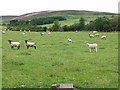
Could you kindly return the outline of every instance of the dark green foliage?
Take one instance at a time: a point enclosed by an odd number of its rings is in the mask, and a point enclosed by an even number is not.
[[[51,28],[52,31],[61,31],[62,29],[60,24],[59,21],[54,21],[54,23],[52,27]]]
[[[77,31],[75,30],[79,31],[83,31],[84,30],[89,31],[93,31],[93,30],[105,32],[118,31],[117,26],[118,28],[118,24],[117,19],[118,21],[117,17],[108,18],[106,17],[100,17],[98,18],[94,21],[90,21],[89,23],[85,25],[85,23],[84,18],[81,18],[79,22],[80,23],[76,23],[72,25],[68,26],[67,25],[63,26],[63,30],[66,31]]]
[[[80,31],[84,30],[85,26],[85,22],[84,18],[80,18],[79,25],[79,29]]]
[[[68,26],[69,25],[65,25],[61,27],[61,25],[59,21],[64,20],[66,20],[66,18],[61,16],[55,16],[53,17],[48,17],[38,18],[30,20],[25,21],[13,20],[9,22],[11,23],[7,25],[7,29],[14,31],[18,31],[20,30],[25,31],[23,30],[30,31],[28,30],[35,31],[46,31],[47,29],[51,31],[84,31],[82,30],[87,31],[93,31],[93,30],[105,32],[118,31],[118,18],[117,16],[113,16],[109,17],[110,18],[103,16],[105,17],[99,17],[94,20],[95,21],[90,21],[86,23],[85,18],[81,17],[79,21],[79,22],[73,24]],[[49,28],[47,26],[43,27],[38,26],[38,25],[51,24],[49,23],[53,23],[53,26]]]

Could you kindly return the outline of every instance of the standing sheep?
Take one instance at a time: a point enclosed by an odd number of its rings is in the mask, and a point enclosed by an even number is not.
[[[27,49],[30,47],[34,47],[36,50],[36,43],[34,42],[28,42],[28,40],[25,40],[26,45]]]
[[[93,31],[93,34],[96,34],[97,32],[98,31]]]
[[[10,44],[11,48],[17,47],[18,50],[20,47],[20,42],[16,42],[11,40],[8,40],[9,44]]]
[[[72,43],[72,39],[70,38],[66,39],[68,40],[68,44]]]
[[[97,33],[94,35],[99,37],[101,35]]]
[[[42,35],[44,35],[44,32],[39,33]]]
[[[95,49],[97,53],[97,47],[98,45],[96,43],[92,44],[86,43],[86,44],[89,48],[90,53],[91,51],[91,49]]]
[[[90,39],[91,38],[95,36],[93,34],[89,34]]]
[[[24,35],[27,33],[23,32],[21,33]]]
[[[106,39],[107,36],[103,35],[102,37],[101,35],[101,39]]]

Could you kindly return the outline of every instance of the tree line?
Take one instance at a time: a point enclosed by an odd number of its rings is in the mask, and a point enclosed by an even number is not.
[[[30,21],[18,21],[14,20],[10,21],[10,25],[9,23],[8,28],[10,30],[16,31],[23,30],[30,31],[28,30],[33,31],[47,31],[45,30],[54,31],[94,31],[92,30],[99,31],[110,32],[114,31],[118,31],[118,17],[116,16],[108,17],[110,18],[103,16],[105,17],[99,17],[94,20],[95,21],[91,21],[87,23],[86,22],[85,20],[82,16],[80,19],[78,23],[74,23],[73,25],[67,25],[61,26],[61,23],[60,25],[59,21],[64,20],[66,20],[66,18],[58,16],[54,17],[48,17],[36,19],[34,19]],[[52,27],[48,28],[45,26],[46,27],[42,27],[37,25],[51,24],[49,23],[53,23]]]

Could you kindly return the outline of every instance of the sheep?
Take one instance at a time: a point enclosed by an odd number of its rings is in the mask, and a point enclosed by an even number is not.
[[[68,44],[72,43],[72,39],[70,38],[66,39],[68,40]]]
[[[39,33],[42,35],[44,35],[44,32]]]
[[[94,35],[99,37],[101,35],[97,33]]]
[[[26,45],[27,49],[30,47],[34,47],[36,50],[36,43],[34,42],[28,42],[28,40],[25,40]]]
[[[94,36],[93,34],[89,34],[90,39],[91,37],[95,37]]]
[[[7,32],[3,31],[2,30],[2,34],[5,34]]]
[[[21,33],[24,35],[27,33],[23,32]]]
[[[91,49],[95,49],[97,53],[97,48],[98,44],[95,43],[93,44],[86,43],[86,44],[89,48],[90,53],[91,51]]]
[[[7,32],[0,30],[1,35],[2,34],[5,34]]]
[[[17,47],[18,50],[20,47],[20,42],[16,42],[11,40],[8,40],[9,44],[10,44],[11,48]]]
[[[97,32],[98,31],[93,31],[93,34],[96,34]]]
[[[107,36],[103,35],[102,37],[101,35],[101,39],[106,39]]]
[[[77,33],[79,31],[76,30],[75,32]]]

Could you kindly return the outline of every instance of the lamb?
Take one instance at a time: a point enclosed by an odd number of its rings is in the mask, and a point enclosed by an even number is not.
[[[106,39],[107,36],[103,35],[102,37],[101,35],[101,39]]]
[[[93,34],[89,34],[90,39],[91,37],[95,37],[94,36]]]
[[[11,40],[8,40],[9,44],[10,44],[11,48],[17,47],[18,50],[20,47],[20,42],[16,42]]]
[[[36,43],[34,42],[28,42],[28,40],[25,40],[26,45],[27,49],[30,47],[34,47],[36,50]]]
[[[98,45],[96,43],[92,44],[86,43],[86,44],[89,48],[90,53],[91,51],[91,49],[95,49],[97,53],[97,47]]]
[[[68,44],[72,43],[72,39],[70,38],[68,38]]]

